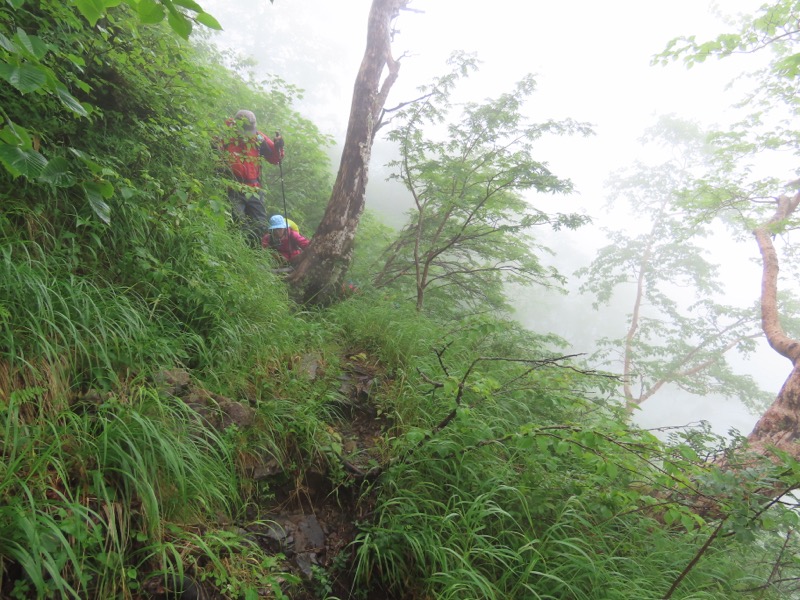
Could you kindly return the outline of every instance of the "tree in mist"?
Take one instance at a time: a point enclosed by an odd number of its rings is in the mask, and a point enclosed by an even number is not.
[[[627,173],[612,177],[609,206],[629,205],[644,230],[637,234],[627,231],[608,232],[611,243],[600,249],[591,265],[576,272],[585,278],[580,291],[595,295],[594,307],[607,306],[615,299],[625,298],[630,304],[626,330],[621,337],[600,339],[595,357],[610,365],[621,365],[623,394],[626,411],[630,413],[670,383],[698,397],[714,394],[737,398],[752,409],[761,409],[769,403],[769,397],[750,376],[735,373],[725,357],[734,351],[745,357],[753,353],[760,333],[756,307],[733,307],[718,301],[726,296],[715,265],[709,263],[697,241],[709,235],[709,224],[697,223],[680,204],[683,190],[691,180],[694,167],[703,161],[703,147],[695,142],[701,138],[696,126],[665,117],[649,134],[655,140],[669,143],[673,158],[659,167],[638,163]]]
[[[355,82],[347,133],[338,173],[327,208],[310,244],[301,257],[289,279],[304,302],[326,303],[334,298],[352,259],[354,237],[363,211],[369,164],[374,136],[378,126],[386,99],[399,73],[400,62],[393,58],[391,50],[392,32],[391,23],[411,0],[373,0],[369,16],[366,50]]]
[[[698,196],[689,206],[708,218],[721,215],[732,226],[736,235],[754,235],[762,260],[761,317],[763,330],[771,347],[791,362],[791,371],[774,401],[762,416],[748,437],[751,447],[765,454],[773,447],[800,458],[800,338],[800,334],[792,321],[793,313],[783,310],[778,301],[779,270],[788,270],[790,277],[784,281],[797,281],[797,255],[789,236],[800,224],[797,208],[800,203],[800,181],[785,182],[798,176],[800,170],[795,166],[780,173],[780,166],[788,154],[796,165],[800,152],[800,132],[796,128],[800,111],[797,101],[800,70],[800,7],[796,2],[785,0],[761,7],[756,17],[745,19],[738,33],[726,34],[708,42],[698,43],[693,38],[673,40],[660,58],[665,61],[682,58],[689,67],[711,56],[720,58],[766,50],[772,52],[769,65],[755,74],[756,86],[740,105],[748,109],[748,114],[728,131],[715,134],[710,139],[716,150],[713,166],[705,178],[697,182]],[[767,163],[774,169],[769,176],[759,178],[756,174]]]
[[[575,228],[585,222],[585,218],[575,214],[550,214],[528,203],[521,193],[530,190],[545,194],[569,193],[573,184],[553,174],[546,163],[535,157],[534,143],[545,135],[590,134],[589,126],[568,120],[529,123],[523,114],[524,103],[536,88],[532,76],[524,77],[511,91],[483,102],[462,105],[460,118],[451,117],[452,93],[458,81],[477,68],[474,58],[458,53],[451,58],[452,71],[421,88],[422,98],[403,107],[393,117],[393,129],[388,137],[399,145],[400,158],[390,163],[392,178],[402,183],[414,199],[410,219],[387,250],[383,268],[375,277],[376,286],[411,286],[417,310],[422,310],[427,297],[435,297],[441,306],[459,307],[484,305],[505,307],[503,287],[506,282],[551,284],[562,280],[555,269],[542,265],[537,254],[545,251],[530,234],[534,225]]]

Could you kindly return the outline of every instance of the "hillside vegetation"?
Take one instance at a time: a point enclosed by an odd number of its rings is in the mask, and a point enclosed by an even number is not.
[[[196,34],[188,43],[185,22],[172,15],[163,23],[146,9],[165,6],[213,27],[213,19],[187,2],[124,2],[92,17],[86,2],[8,0],[0,10],[0,280],[0,598],[458,598],[641,599],[656,598],[789,598],[798,593],[796,514],[757,489],[783,490],[797,480],[797,464],[752,463],[723,472],[713,462],[722,457],[736,467],[733,448],[741,441],[723,442],[701,428],[671,435],[666,443],[627,424],[615,396],[617,378],[584,364],[553,335],[525,330],[503,315],[499,284],[486,299],[473,293],[466,316],[453,292],[431,295],[427,312],[406,287],[371,287],[370,260],[387,245],[388,233],[371,219],[360,229],[352,278],[360,285],[327,309],[296,305],[269,252],[251,249],[228,217],[225,177],[213,140],[225,118],[244,106],[281,127],[286,138],[285,193],[293,217],[309,235],[321,218],[332,181],[324,134],[291,107],[299,91],[286,81],[255,82],[240,57],[219,55]],[[280,212],[283,202],[277,168],[267,169],[267,211]]]

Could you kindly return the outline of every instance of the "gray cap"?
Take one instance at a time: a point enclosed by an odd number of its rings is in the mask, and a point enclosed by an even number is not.
[[[253,135],[257,132],[256,117],[252,111],[246,110],[240,110],[234,115],[234,120],[238,123],[244,120],[243,131],[246,134]]]

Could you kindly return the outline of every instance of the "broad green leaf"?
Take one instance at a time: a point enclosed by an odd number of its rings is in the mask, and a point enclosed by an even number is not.
[[[82,70],[86,63],[85,62],[84,58],[77,55],[70,53],[62,55],[70,61],[73,65]]]
[[[75,148],[69,148],[70,152],[79,159],[89,168],[92,173],[97,174],[102,171],[102,166],[97,163],[92,157],[85,153]]]
[[[10,128],[4,128],[0,130],[0,142],[3,142],[9,145],[13,145],[15,146],[19,145],[20,139],[14,133]]]
[[[682,445],[678,447],[679,454],[686,460],[691,461],[698,461],[699,458],[695,450],[688,446]]]
[[[81,116],[88,116],[88,112],[78,100],[68,92],[65,86],[59,85],[57,88],[56,93],[63,104],[72,111]]]
[[[185,39],[188,39],[192,29],[192,23],[183,15],[173,8],[173,10],[169,11],[168,18],[168,22],[171,28],[179,35]]]
[[[68,170],[69,165],[67,160],[62,157],[56,157],[49,160],[39,176],[39,180],[57,187],[70,187],[75,184],[75,178]]]
[[[197,13],[202,13],[203,11],[202,7],[192,0],[171,0],[174,4],[182,7],[187,8]]]
[[[36,58],[40,60],[44,58],[50,50],[54,50],[53,46],[47,43],[38,36],[31,36],[30,39],[34,50],[34,54]]]
[[[14,176],[22,175],[30,179],[36,179],[42,172],[47,162],[44,156],[33,150],[23,150],[19,147],[6,144],[0,144],[0,160],[9,172]]]
[[[163,20],[165,15],[163,6],[154,0],[140,0],[137,9],[138,16],[142,23],[151,24],[157,23]]]
[[[17,54],[18,52],[16,47],[10,39],[1,33],[0,34],[0,47],[6,50],[11,53]]]
[[[417,444],[421,442],[425,438],[426,434],[424,430],[419,429],[415,428],[407,432],[406,436],[405,436],[409,443],[413,444]]]
[[[105,202],[104,197],[103,185],[96,182],[86,182],[83,186],[91,207],[98,218],[106,224],[110,224],[110,206]]]
[[[22,49],[29,57],[33,57],[39,60],[45,56],[47,52],[47,46],[41,39],[36,36],[29,36],[23,29],[18,28],[14,39],[15,39],[17,50]]]
[[[677,509],[670,507],[664,514],[664,522],[668,525],[670,525],[680,518],[681,512]]]
[[[110,199],[114,194],[114,188],[112,184],[106,181],[103,181],[100,186],[101,192],[105,198]]]
[[[25,64],[17,66],[4,63],[0,63],[0,77],[12,85],[23,93],[29,93],[41,88],[46,83],[47,77],[45,68]]]
[[[524,435],[517,438],[516,446],[521,449],[530,449],[534,447],[536,440],[532,436]]]
[[[106,8],[106,3],[102,0],[75,0],[76,7],[92,26],[96,25],[97,21],[103,16]]]
[[[544,436],[536,436],[536,443],[538,447],[541,452],[545,452],[549,451],[553,443],[551,438]]]
[[[451,376],[446,379],[443,385],[443,393],[448,396],[454,396],[459,388],[459,381],[455,378]]]
[[[680,519],[681,523],[684,528],[688,531],[694,530],[697,524],[694,519],[690,514],[682,513]]]
[[[18,51],[26,51],[30,55],[34,55],[34,50],[30,38],[24,30],[18,27],[16,32],[15,37],[16,46]]]
[[[3,143],[0,143],[0,162],[9,173],[15,178],[21,175],[21,172],[14,165],[20,149],[16,146]]]
[[[26,0],[6,0],[13,8],[17,9],[22,7]]]
[[[197,14],[196,18],[198,22],[202,24],[211,29],[218,30],[222,30],[222,27],[218,21],[211,15],[207,13],[203,12]]]
[[[109,182],[104,180],[101,180],[93,182],[94,189],[105,199],[108,199],[112,197],[114,193],[114,189],[113,185]]]
[[[10,145],[18,146],[24,150],[32,148],[32,140],[26,129],[16,123],[9,121],[7,126],[0,130],[0,139]]]

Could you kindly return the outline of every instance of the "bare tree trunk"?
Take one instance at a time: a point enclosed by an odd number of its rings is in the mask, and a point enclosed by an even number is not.
[[[326,211],[310,245],[306,248],[289,279],[302,301],[323,304],[331,302],[336,296],[344,276],[352,261],[353,241],[364,207],[369,164],[374,136],[386,98],[398,75],[399,62],[392,58],[390,45],[392,35],[391,22],[410,0],[373,0],[369,18],[366,50],[355,82],[347,133],[338,173]],[[385,79],[381,81],[385,68],[389,71]]]
[[[631,380],[635,375],[632,371],[633,344],[639,325],[641,306],[644,299],[646,271],[649,266],[650,257],[652,252],[652,241],[648,246],[639,264],[639,270],[637,281],[636,295],[630,325],[625,340],[623,371],[623,392],[625,399],[625,408],[628,415],[632,414],[635,407],[641,403],[641,395],[637,399],[633,394]]]
[[[775,400],[756,424],[748,439],[753,450],[765,455],[772,446],[787,452],[800,459],[800,445],[796,442],[800,434],[800,366],[797,361],[800,357],[800,341],[789,337],[784,331],[780,323],[777,302],[777,286],[779,267],[779,262],[772,239],[774,231],[772,227],[791,216],[800,202],[800,192],[791,197],[783,196],[778,199],[776,211],[770,220],[753,231],[761,253],[763,266],[761,299],[762,319],[762,327],[769,343],[774,350],[791,361],[793,368]]]

